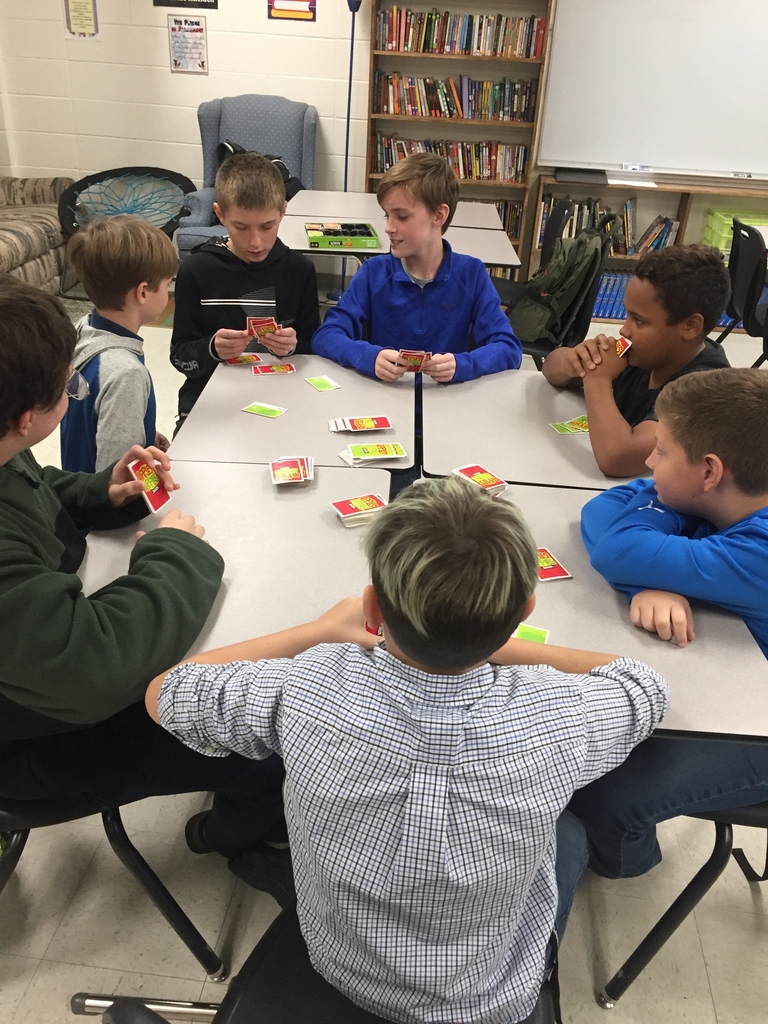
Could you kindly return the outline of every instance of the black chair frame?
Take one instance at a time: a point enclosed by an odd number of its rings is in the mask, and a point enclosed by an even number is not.
[[[747,807],[696,814],[690,816],[715,822],[715,842],[711,856],[674,902],[596,997],[598,1004],[605,1009],[613,1008],[616,1003],[705,895],[725,869],[732,854],[749,883],[768,881],[768,848],[766,855],[766,863],[762,874],[758,875],[741,849],[733,849],[733,824],[768,829],[768,802]]]
[[[731,321],[714,341],[720,345],[740,321],[748,335],[762,337],[765,323],[765,307],[760,307],[760,303],[766,278],[766,250],[765,239],[757,229],[733,218],[733,237],[728,269],[731,282],[731,297],[725,311]],[[762,314],[757,311],[762,308]]]
[[[100,813],[107,838],[115,854],[142,888],[182,941],[213,981],[222,981],[228,976],[228,970],[132,843],[125,830],[118,807],[95,801],[47,800],[19,801],[0,797],[0,830],[6,842],[0,860],[0,895],[10,879],[19,861],[32,828],[49,826]]]

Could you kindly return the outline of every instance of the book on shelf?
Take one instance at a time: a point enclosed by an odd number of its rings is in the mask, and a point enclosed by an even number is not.
[[[377,50],[386,51],[510,58],[539,58],[543,56],[546,34],[546,18],[536,16],[518,17],[502,14],[452,14],[448,11],[414,11],[397,6],[379,9],[376,17],[375,44]]]
[[[523,202],[519,200],[465,200],[465,202],[481,203],[485,205],[492,205],[496,208],[504,230],[510,238],[518,240],[520,236],[523,207]]]
[[[628,272],[621,272],[607,271],[602,274],[593,311],[593,318],[597,319],[618,320],[626,320],[626,312],[624,306],[624,297],[628,283],[632,275]]]
[[[433,152],[447,159],[460,180],[475,180],[509,182],[524,182],[527,172],[529,151],[527,146],[504,143],[499,141],[465,142],[432,139],[420,140],[403,138],[378,132],[374,138],[372,173],[382,173],[409,155],[419,152]]]
[[[373,81],[372,110],[373,114],[384,114],[494,120],[509,122],[533,123],[538,85],[537,79],[515,81],[508,78],[498,81],[475,81],[464,75],[459,75],[459,85],[451,78],[445,80],[406,76],[399,72],[388,73],[376,68]]]

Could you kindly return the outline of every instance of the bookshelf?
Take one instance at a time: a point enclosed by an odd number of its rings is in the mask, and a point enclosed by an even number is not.
[[[462,200],[496,203],[506,231],[518,251],[526,234],[532,162],[543,107],[541,86],[544,80],[554,0],[532,0],[523,4],[486,0],[459,0],[459,6],[435,6],[427,0],[404,7],[387,0],[373,0],[371,8],[371,38],[366,166],[368,191],[374,191],[385,169],[409,153],[429,148],[448,157],[460,178]],[[491,268],[491,273],[502,273],[501,268]]]

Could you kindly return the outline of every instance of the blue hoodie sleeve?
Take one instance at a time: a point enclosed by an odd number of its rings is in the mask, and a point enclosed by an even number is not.
[[[375,376],[374,368],[376,359],[382,347],[369,343],[366,337],[370,331],[371,313],[370,273],[365,262],[360,270],[354,275],[349,287],[336,306],[328,310],[323,323],[313,335],[311,346],[313,353],[335,361],[343,366],[351,367],[371,377]]]
[[[471,351],[456,353],[456,370],[453,381],[460,382],[509,369],[520,368],[522,357],[522,346],[512,330],[510,321],[502,310],[499,297],[484,266],[478,262],[476,275],[471,320],[471,329],[476,348]]]

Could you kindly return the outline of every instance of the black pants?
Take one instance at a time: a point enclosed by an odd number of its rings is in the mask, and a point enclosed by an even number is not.
[[[103,800],[117,806],[151,796],[202,791],[215,791],[214,804],[206,822],[206,839],[219,852],[229,857],[249,847],[283,819],[282,786],[284,771],[282,760],[274,754],[258,762],[233,753],[225,757],[211,757],[194,752],[150,719],[142,703],[134,704],[105,721],[83,729],[35,739],[0,743],[0,795],[21,800],[66,798]]]

